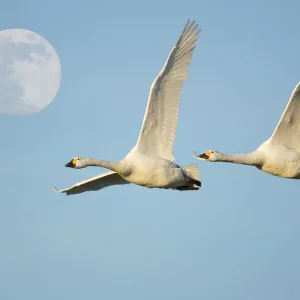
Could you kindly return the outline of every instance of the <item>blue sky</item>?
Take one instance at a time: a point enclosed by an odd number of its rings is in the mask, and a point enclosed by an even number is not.
[[[151,1],[85,2],[56,1],[29,1],[4,1],[0,6],[0,29],[15,28],[30,29],[45,37],[55,48],[60,57],[62,68],[61,88],[54,102],[40,114],[24,117],[0,116],[1,151],[0,230],[0,298],[7,300],[89,299],[210,300],[298,300],[300,296],[300,252],[299,181],[274,177],[247,166],[198,162],[201,171],[203,187],[197,192],[179,192],[148,189],[132,185],[109,188],[98,192],[69,197],[54,193],[49,186],[53,184],[61,188],[104,171],[100,169],[71,170],[63,167],[73,156],[86,156],[111,160],[120,160],[135,143],[141,126],[150,86],[163,64],[188,18],[196,19],[202,29],[194,55],[188,79],[184,85],[175,150],[177,161],[181,166],[195,162],[190,152],[214,149],[227,153],[243,153],[253,150],[271,135],[300,76],[299,1]]]

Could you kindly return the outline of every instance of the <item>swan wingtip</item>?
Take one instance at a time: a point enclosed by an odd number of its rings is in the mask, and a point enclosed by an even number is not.
[[[192,154],[194,158],[198,159],[199,158],[196,152],[194,151],[193,150]]]
[[[60,190],[56,188],[56,187],[52,185],[51,187],[53,191],[58,192],[60,192]]]

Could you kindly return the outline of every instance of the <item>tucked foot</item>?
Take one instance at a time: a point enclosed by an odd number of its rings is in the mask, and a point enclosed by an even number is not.
[[[199,190],[199,187],[197,186],[185,186],[181,187],[177,187],[176,190],[182,191],[193,190]]]
[[[193,184],[199,187],[201,187],[201,182],[197,180],[190,178],[189,181],[189,183]]]

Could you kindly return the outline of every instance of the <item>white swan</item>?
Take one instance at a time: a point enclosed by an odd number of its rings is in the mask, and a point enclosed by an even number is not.
[[[143,123],[137,143],[124,159],[118,162],[112,162],[87,158],[73,158],[65,167],[78,168],[83,168],[89,166],[100,166],[111,170],[111,171],[78,183],[66,189],[59,190],[53,187],[55,191],[70,194],[76,194],[88,191],[98,190],[108,186],[132,183],[150,188],[158,188],[182,190],[198,190],[201,185],[200,180],[200,173],[196,163],[182,168],[174,162],[173,147],[176,135],[176,130],[179,111],[179,105],[182,87],[188,73],[192,57],[200,30],[198,30],[198,25],[193,22],[188,21],[181,35],[172,50],[164,66],[159,74],[152,84]]]
[[[295,179],[300,179],[300,81],[293,91],[286,108],[275,130],[270,138],[254,151],[247,154],[240,154],[226,155],[213,150],[210,150],[198,156],[194,151],[193,154],[195,158],[216,162],[228,162],[248,165],[252,165],[265,172],[280,177]]]

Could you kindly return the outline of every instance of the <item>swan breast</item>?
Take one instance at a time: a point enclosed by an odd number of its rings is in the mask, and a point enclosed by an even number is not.
[[[264,161],[260,169],[265,172],[277,176],[287,178],[293,178],[298,179],[300,176],[300,153],[284,147],[280,145],[268,144],[269,145],[264,145],[263,149],[264,155]]]

